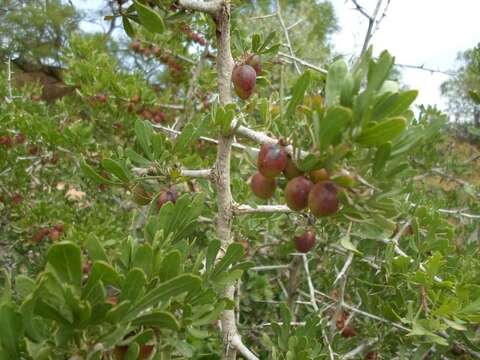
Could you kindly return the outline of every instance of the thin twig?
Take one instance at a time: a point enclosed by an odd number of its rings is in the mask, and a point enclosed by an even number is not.
[[[312,306],[316,312],[319,310],[318,306],[316,302],[315,291],[312,280],[311,278],[309,269],[307,256],[304,254],[302,254],[302,258],[304,266],[304,268],[307,279],[308,286],[310,294],[310,299]]]
[[[319,72],[323,74],[327,74],[328,72],[326,69],[319,67],[308,62],[295,56],[291,55],[281,52],[279,52],[278,55],[282,57],[284,57],[299,63],[311,69]]]
[[[379,338],[375,338],[366,341],[362,343],[354,349],[342,356],[342,359],[346,360],[347,359],[351,359],[358,358],[356,357],[367,349],[371,348],[374,344],[378,342]]]
[[[241,204],[235,204],[233,210],[236,215],[243,214],[266,213],[289,213],[293,212],[288,206],[284,205],[260,205],[253,207],[249,205]]]
[[[287,42],[290,54],[293,58],[295,55],[292,44],[290,38],[289,33],[282,16],[280,2],[281,1],[277,0],[276,3],[276,14],[278,18],[280,24],[283,30],[286,42]],[[301,71],[295,59],[294,61],[294,66],[296,70],[297,74],[301,74]]]
[[[12,82],[12,78],[11,61],[10,57],[8,57],[7,64],[7,93],[6,102],[9,103],[13,101]]]

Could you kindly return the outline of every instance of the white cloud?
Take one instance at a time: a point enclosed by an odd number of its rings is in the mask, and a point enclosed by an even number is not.
[[[449,1],[445,0],[391,0],[387,14],[371,41],[376,53],[386,49],[394,55],[398,63],[414,65],[423,65],[431,69],[450,70],[455,69],[457,53],[473,47],[480,41],[480,28],[478,18],[480,11],[480,1],[464,0]],[[367,21],[354,7],[351,1],[339,0],[331,0],[335,7],[341,30],[331,38],[337,51],[344,54],[359,54],[367,26]],[[444,103],[439,90],[440,84],[447,79],[447,75],[412,69],[402,69],[403,81],[409,86],[420,90],[420,94],[416,104],[435,104],[444,109]],[[372,13],[377,0],[358,0],[368,13]]]

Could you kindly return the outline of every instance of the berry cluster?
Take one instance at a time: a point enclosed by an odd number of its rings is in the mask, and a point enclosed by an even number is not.
[[[177,60],[173,55],[167,52],[163,52],[158,46],[151,45],[149,44],[144,46],[139,40],[135,40],[130,44],[130,48],[136,53],[142,54],[143,56],[148,57],[154,56],[167,66],[172,76],[176,77],[180,77],[183,71],[183,67]]]
[[[143,206],[147,205],[151,202],[153,197],[151,193],[149,193],[142,185],[138,184],[132,189],[133,198],[134,202],[139,205]],[[167,202],[171,202],[175,204],[178,198],[178,194],[174,188],[168,188],[161,191],[156,200],[157,210],[159,211],[163,205],[167,203]]]
[[[34,243],[38,243],[42,241],[44,238],[49,237],[52,241],[56,241],[59,240],[64,232],[64,225],[60,223],[56,224],[50,228],[42,228],[40,229],[33,235],[32,240]]]
[[[5,148],[10,148],[14,146],[15,145],[20,145],[24,143],[26,139],[25,135],[21,133],[18,133],[13,136],[8,135],[4,135],[0,136],[0,146],[7,147]]]
[[[250,186],[253,193],[258,197],[264,199],[268,199],[272,197],[277,186],[276,177],[282,173],[289,181],[286,186],[285,191],[285,198],[287,206],[294,211],[302,211],[308,207],[311,213],[317,218],[335,214],[339,208],[339,201],[337,195],[338,190],[336,184],[330,180],[328,172],[324,169],[315,170],[310,173],[308,177],[301,171],[297,167],[282,145],[280,144],[263,144],[257,158],[257,167],[258,171],[251,179]],[[311,231],[307,231],[302,235],[294,238],[294,243],[297,250],[306,253],[312,248],[315,242],[315,234]]]
[[[197,43],[200,45],[205,46],[207,45],[207,42],[204,37],[203,37],[197,33],[193,32],[188,24],[184,24],[180,27],[180,31],[186,35],[187,35],[188,38]]]
[[[252,95],[256,85],[256,78],[261,72],[261,60],[259,55],[250,55],[243,63],[235,66],[232,72],[232,80],[236,94],[242,99],[245,100],[249,98]]]

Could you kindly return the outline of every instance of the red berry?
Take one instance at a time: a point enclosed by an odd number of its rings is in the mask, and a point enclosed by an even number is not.
[[[339,201],[337,197],[337,187],[333,182],[327,181],[316,183],[309,193],[308,203],[310,210],[314,216],[319,217],[335,214],[339,208]]]
[[[144,206],[149,204],[151,200],[152,199],[150,194],[146,191],[142,185],[138,184],[133,188],[132,192],[133,194],[133,199],[136,204]]]
[[[64,224],[60,223],[58,223],[54,225],[53,228],[60,232],[63,232],[64,230]]]
[[[302,253],[306,253],[310,251],[313,247],[315,243],[316,239],[316,234],[312,231],[306,231],[305,233],[299,236],[295,236],[294,239],[294,245],[297,251],[301,252]]]
[[[49,238],[53,241],[55,241],[59,240],[62,234],[61,232],[54,228],[49,230],[49,235],[48,233]]]
[[[49,235],[50,230],[47,228],[41,228],[33,235],[32,240],[33,242],[37,243],[43,240],[43,239]]]
[[[327,170],[323,168],[320,169],[311,171],[310,174],[310,179],[315,183],[322,182],[320,181],[325,181],[330,179],[330,176]]]
[[[350,338],[356,336],[357,334],[357,333],[353,325],[349,323],[344,327],[342,332],[341,333],[342,337],[346,338]]]
[[[141,98],[137,93],[135,96],[134,94],[130,100],[131,103],[136,104],[140,102]]]
[[[33,145],[28,148],[28,152],[29,154],[35,156],[33,155],[38,155],[40,151],[39,147]]]
[[[367,353],[365,357],[365,360],[378,360],[379,358],[379,356],[377,352],[375,351],[371,351]]]
[[[163,123],[165,120],[165,115],[162,111],[158,111],[154,113],[153,121],[156,123]]]
[[[154,345],[149,345],[145,344],[140,347],[139,358],[140,359],[148,359],[153,352],[154,348]]]
[[[259,55],[254,54],[252,55],[251,55],[247,58],[246,63],[247,64],[254,68],[255,72],[258,77],[261,73],[261,59]]]
[[[249,65],[244,64],[235,67],[232,73],[232,79],[234,86],[235,91],[240,98],[244,100],[248,99],[252,94],[255,88],[256,84],[256,73],[254,68]]]
[[[0,136],[0,145],[2,145],[6,147],[11,147],[13,142],[11,137],[7,135],[2,135],[4,136]]]
[[[14,204],[18,204],[22,202],[23,201],[23,197],[22,195],[17,193],[12,196],[11,201]]]
[[[271,178],[275,177],[281,173],[285,168],[287,161],[287,154],[283,146],[276,144],[263,144],[258,155],[257,162],[257,167],[260,173],[265,176]]]
[[[177,194],[175,190],[167,190],[161,192],[157,199],[157,209],[160,210],[163,205],[168,202],[173,202],[171,203],[175,204],[177,199]]]
[[[313,186],[312,182],[303,176],[299,176],[289,181],[285,189],[285,195],[286,203],[289,208],[293,210],[298,211],[305,209],[308,205],[308,201],[309,193]]]
[[[21,133],[17,133],[15,136],[15,142],[16,144],[20,144],[24,143],[26,139],[25,135]]]
[[[133,51],[137,52],[141,50],[141,42],[138,40],[136,40],[132,42],[130,46]]]
[[[303,172],[297,168],[297,167],[292,159],[290,155],[287,155],[287,159],[285,167],[283,171],[284,176],[289,180],[295,178],[295,177],[303,175]]]
[[[89,274],[91,270],[92,266],[92,262],[89,260],[87,260],[83,265],[82,270],[84,274]]]
[[[251,189],[254,194],[258,197],[264,199],[268,199],[272,197],[275,191],[276,187],[276,180],[273,178],[268,178],[264,176],[260,173],[256,173],[252,178],[250,184]]]

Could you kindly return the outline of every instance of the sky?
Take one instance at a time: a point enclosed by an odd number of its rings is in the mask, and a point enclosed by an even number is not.
[[[474,47],[480,40],[480,0],[390,0],[386,15],[373,36],[371,43],[374,47],[374,53],[377,54],[386,49],[395,56],[397,63],[419,66],[444,71],[452,71],[458,67],[457,56],[458,52]],[[348,56],[359,53],[361,48],[368,24],[366,18],[356,11],[351,0],[330,0],[334,6],[339,24],[340,30],[332,36],[335,51]],[[441,96],[439,88],[442,82],[448,79],[448,75],[440,73],[433,73],[421,70],[402,68],[402,80],[408,87],[419,90],[419,95],[415,104],[426,104],[437,105],[440,109],[445,110],[445,100]],[[98,9],[103,0],[77,0],[73,3],[81,9]],[[378,0],[358,0],[358,2],[367,12],[371,14]],[[83,24],[91,30],[101,30],[98,26]],[[385,5],[389,0],[382,0]]]
[[[396,58],[396,64],[420,65],[437,70],[452,71],[458,67],[457,56],[458,52],[471,48],[480,42],[480,0],[391,0],[385,17],[371,40],[375,55],[386,49]],[[340,28],[339,32],[333,35],[332,42],[336,51],[343,54],[358,54],[361,50],[368,23],[365,17],[355,10],[351,0],[331,0],[335,8]],[[419,95],[415,104],[436,104],[440,109],[445,110],[445,101],[441,96],[439,88],[442,82],[448,79],[448,75],[420,70],[402,68],[402,80],[407,86],[419,90]],[[357,0],[370,15],[378,0]],[[386,4],[387,0],[382,1]]]

